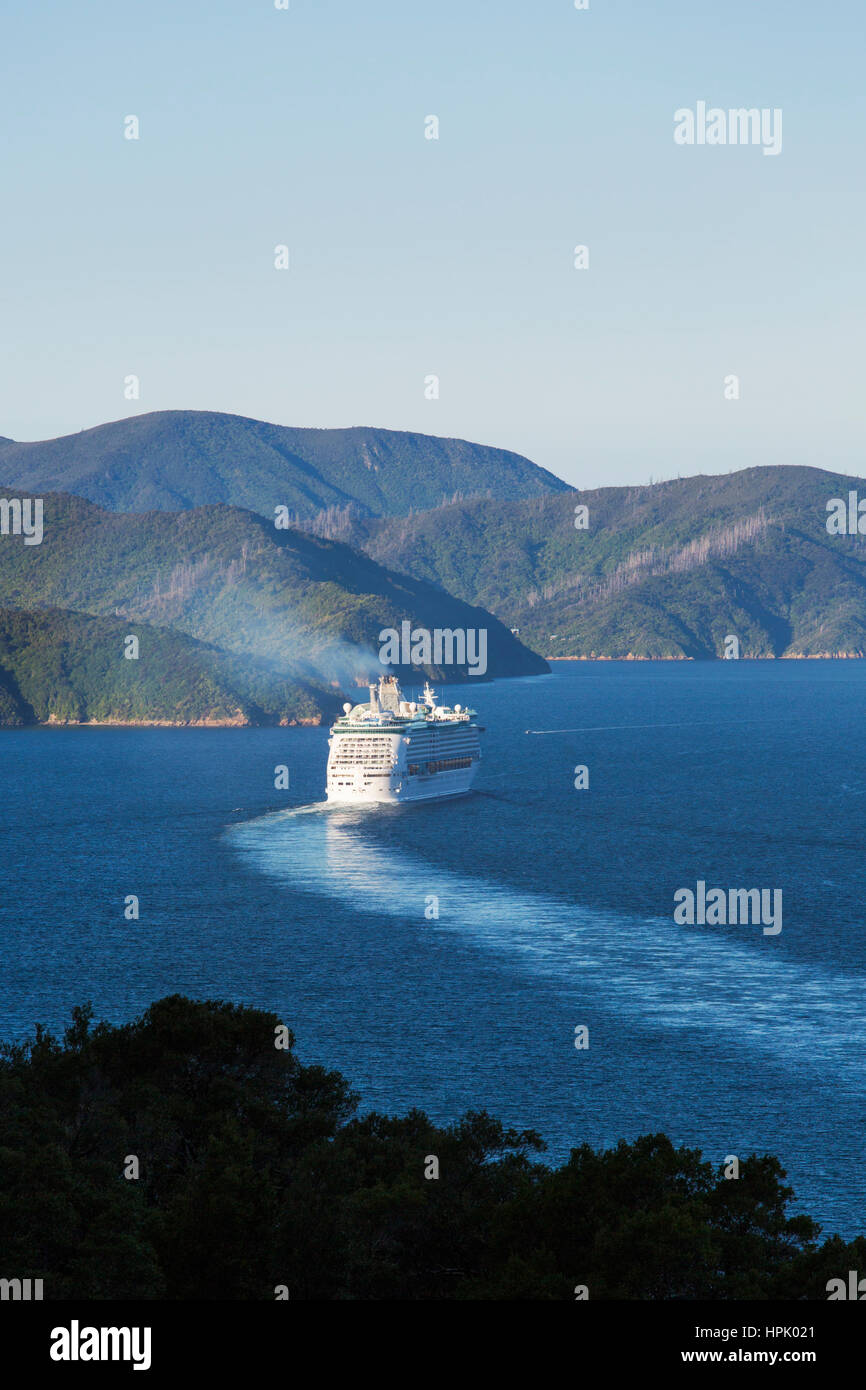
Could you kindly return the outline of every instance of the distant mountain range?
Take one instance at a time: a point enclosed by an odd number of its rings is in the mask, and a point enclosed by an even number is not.
[[[636,487],[576,491],[519,455],[457,440],[375,429],[297,430],[218,413],[175,411],[139,416],[45,443],[0,442],[0,496],[34,492],[44,500],[44,541],[27,547],[19,536],[0,536],[0,694],[0,723],[56,718],[129,719],[260,723],[329,718],[338,694],[378,671],[379,633],[385,628],[487,630],[487,676],[525,675],[547,671],[544,657],[714,658],[735,635],[743,657],[861,655],[866,651],[866,536],[827,533],[827,501],[854,492],[866,499],[866,481],[814,468],[771,467]],[[468,671],[430,661],[396,669],[404,682],[470,679]],[[118,637],[143,634],[139,664],[118,658]],[[289,511],[290,529],[274,526],[277,507]]]
[[[252,722],[285,722],[325,717],[333,709],[333,692],[381,672],[379,631],[408,622],[412,628],[484,629],[487,633],[486,676],[542,673],[547,663],[520,644],[494,616],[426,582],[394,574],[370,558],[339,543],[292,530],[280,530],[253,512],[221,505],[182,512],[111,513],[77,496],[45,493],[42,544],[27,547],[20,536],[0,537],[0,606],[32,614],[47,608],[67,613],[68,664],[80,666],[80,642],[95,648],[93,673],[109,648],[123,676],[114,669],[104,688],[94,676],[80,688],[88,712],[98,707],[106,718],[119,719],[134,687],[140,694],[135,718],[161,719],[160,673],[188,661],[188,680],[204,671],[195,699],[185,697],[183,722],[223,721],[228,706]],[[142,642],[139,662],[126,662],[117,644],[118,633],[72,622],[71,614],[117,619],[134,636],[142,625],[192,639],[250,663],[220,661],[194,644]],[[18,631],[18,644],[7,662],[0,650],[0,667],[9,673],[5,686],[33,708],[58,713],[61,688],[57,685],[55,704],[33,684],[21,686],[21,631],[42,650],[61,639],[62,623],[56,612],[48,630],[38,625]],[[467,666],[446,668],[432,660],[417,668],[394,666],[393,671],[409,684],[425,678],[474,681]],[[32,667],[44,674],[49,689],[52,656]],[[61,690],[65,703],[74,705],[76,685]]]
[[[810,467],[760,467],[714,477],[700,476],[641,487],[610,488],[518,501],[470,500],[406,518],[364,518],[350,512],[324,514],[311,526],[363,549],[382,563],[437,583],[468,602],[482,604],[519,631],[521,641],[549,657],[721,657],[726,635],[738,636],[741,656],[862,655],[866,650],[866,536],[827,534],[827,502],[855,491],[866,500],[866,481]],[[586,507],[586,529],[576,529],[579,507]]]
[[[182,510],[210,504],[226,504],[248,508],[273,520],[276,506],[285,506],[298,518],[308,518],[325,508],[351,505],[363,515],[402,515],[435,507],[456,495],[519,499],[567,491],[567,484],[516,453],[459,440],[366,427],[339,429],[291,428],[218,412],[177,410],[135,416],[48,441],[21,443],[0,439],[0,478],[5,486],[31,492],[68,491],[115,511]]]

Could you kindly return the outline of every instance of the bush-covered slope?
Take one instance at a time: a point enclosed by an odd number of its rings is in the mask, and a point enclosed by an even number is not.
[[[415,1108],[403,1116],[355,1115],[357,1099],[340,1073],[300,1063],[293,1050],[274,1047],[278,1016],[225,1003],[192,1001],[176,996],[156,1002],[133,1024],[93,1027],[88,1010],[77,1010],[62,1040],[40,1028],[30,1044],[4,1049],[0,1057],[0,1254],[5,1272],[44,1280],[44,1299],[273,1299],[278,1288],[294,1300],[560,1300],[574,1302],[576,1283],[587,1287],[590,1299],[827,1299],[827,1281],[864,1267],[866,1240],[818,1242],[819,1230],[807,1216],[791,1214],[781,1163],[770,1155],[743,1156],[738,1181],[727,1181],[720,1166],[656,1133],[599,1153],[582,1143],[558,1169],[539,1162],[537,1135],[508,1129],[481,1111],[440,1127]],[[136,1181],[123,1180],[128,1154],[138,1159]],[[430,1154],[439,1160],[437,1181],[424,1178]]]
[[[323,508],[352,502],[366,514],[398,515],[435,506],[454,495],[519,498],[566,490],[564,482],[517,454],[467,441],[365,427],[342,429],[289,428],[239,416],[203,411],[165,411],[127,418],[53,440],[28,443],[0,442],[0,476],[23,491],[70,491],[114,510],[175,510],[220,503],[246,507],[273,519],[275,506],[284,505],[303,518]]]
[[[129,722],[199,724],[265,724],[317,722],[339,711],[336,693],[279,676],[260,663],[225,653],[170,630],[60,610],[28,611],[0,609],[0,727],[52,722]],[[125,657],[128,636],[138,638],[138,658]]]
[[[382,670],[378,663],[379,631],[407,620],[421,628],[482,628],[488,631],[488,676],[529,674],[547,669],[544,662],[520,644],[492,615],[452,597],[436,586],[388,571],[369,557],[342,544],[289,530],[279,530],[257,515],[235,507],[207,507],[179,513],[113,514],[77,497],[48,493],[44,498],[44,535],[41,545],[26,546],[21,536],[0,537],[0,605],[29,609],[50,606],[141,621],[172,628],[230,651],[263,659],[282,671],[344,684]],[[426,673],[460,681],[467,672],[455,667],[443,672],[431,666]]]
[[[459,503],[403,519],[365,519],[345,513],[322,518],[311,525],[362,547],[383,563],[438,583],[468,601],[483,604],[520,632],[521,641],[548,655],[720,656],[725,635],[739,636],[742,656],[866,653],[866,536],[829,535],[827,501],[857,490],[866,499],[866,481],[809,468],[773,467],[714,477],[697,477],[641,488],[614,488],[515,502],[483,500]],[[576,506],[588,507],[588,529],[575,528]]]

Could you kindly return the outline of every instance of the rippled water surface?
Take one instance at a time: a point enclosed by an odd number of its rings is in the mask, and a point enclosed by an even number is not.
[[[605,1143],[659,1129],[716,1157],[758,1149],[778,1152],[806,1209],[845,1235],[865,1229],[860,1155],[866,1066],[866,944],[863,931],[866,665],[809,661],[784,663],[558,663],[551,677],[478,686],[471,692],[488,732],[476,793],[453,803],[340,811],[322,805],[327,730],[27,730],[0,733],[3,868],[0,1033],[20,1038],[37,1019],[59,1027],[73,1004],[91,998],[100,1016],[121,1021],[168,992],[233,999],[276,1009],[294,1029],[301,1057],[340,1067],[370,1106],[397,1111],[419,1104],[441,1121],[482,1105],[509,1122],[539,1129],[557,1160],[576,1142]],[[674,925],[673,894],[700,879],[710,886],[782,889],[784,930]],[[142,905],[137,923],[124,920],[123,899],[134,892]],[[274,791],[274,767],[290,766],[291,791]],[[589,790],[573,788],[578,764],[589,767]],[[574,1029],[589,1027],[589,1050],[574,1049]]]

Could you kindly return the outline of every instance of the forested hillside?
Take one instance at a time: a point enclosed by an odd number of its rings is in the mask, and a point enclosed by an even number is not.
[[[315,723],[339,710],[339,699],[332,689],[275,674],[265,663],[240,658],[164,628],[53,609],[30,611],[0,609],[0,726],[13,727],[36,723],[284,724]]]
[[[438,583],[469,602],[483,604],[520,632],[520,640],[547,656],[713,657],[721,655],[726,634],[738,635],[742,656],[859,654],[866,651],[866,535],[828,534],[827,502],[834,497],[847,501],[851,489],[866,499],[866,481],[808,468],[773,466],[713,477],[693,477],[645,487],[603,489],[515,502],[484,500],[454,504],[404,519],[369,519],[347,510],[324,513],[310,527],[362,547],[384,564]]]
[[[545,663],[519,643],[490,613],[454,598],[432,584],[390,572],[369,557],[342,544],[291,530],[281,530],[257,515],[238,508],[208,507],[180,513],[113,514],[77,497],[48,493],[44,498],[44,535],[41,545],[25,545],[21,536],[0,537],[0,606],[33,610],[46,606],[166,627],[233,653],[267,662],[273,671],[307,681],[346,687],[383,672],[378,660],[380,630],[406,621],[421,627],[487,630],[487,677],[545,671]],[[430,665],[413,673],[458,681],[468,678],[468,666],[443,668]]]
[[[542,1163],[538,1135],[507,1128],[481,1111],[441,1127],[415,1108],[402,1116],[357,1115],[357,1098],[344,1076],[297,1058],[289,1031],[285,1050],[273,1045],[284,1020],[253,1008],[173,997],[155,1002],[139,1019],[121,1026],[94,1025],[89,1009],[77,1009],[63,1039],[40,1029],[30,1043],[5,1049],[0,1057],[0,1206],[4,1268],[23,1278],[43,1278],[45,1299],[443,1300],[575,1300],[577,1286],[591,1299],[827,1299],[827,1281],[866,1266],[866,1239],[823,1241],[809,1216],[793,1214],[780,1160],[768,1155],[743,1155],[737,1182],[695,1150],[676,1146],[663,1134],[649,1134],[599,1153],[575,1135],[572,1156],[558,1168]],[[123,1181],[127,1154],[138,1160],[137,1181]],[[438,1162],[437,1181],[424,1179],[431,1154]]]
[[[0,439],[0,479],[22,491],[70,491],[116,511],[178,510],[218,503],[246,507],[273,519],[275,506],[284,505],[299,517],[310,517],[323,507],[351,502],[367,515],[398,515],[435,506],[454,495],[519,498],[566,490],[566,484],[529,460],[508,450],[430,435],[373,428],[323,429],[292,428],[219,412],[178,410],[134,416],[52,440],[22,443]]]

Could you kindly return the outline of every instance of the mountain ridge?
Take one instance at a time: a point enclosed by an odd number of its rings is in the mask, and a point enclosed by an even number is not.
[[[257,554],[265,535],[272,556],[282,549],[287,574],[265,581],[266,638],[251,654],[278,649],[285,668],[315,679],[323,673],[314,665],[293,665],[271,607],[275,585],[301,583],[305,615],[297,634],[315,658],[333,642],[371,643],[375,621],[395,626],[398,602],[427,615],[423,626],[453,626],[457,619],[432,622],[438,610],[462,603],[460,627],[495,622],[500,658],[505,634],[516,628],[524,655],[505,657],[499,674],[527,674],[525,646],[554,660],[569,657],[708,659],[722,655],[726,637],[737,635],[743,657],[861,655],[866,651],[866,536],[828,534],[827,505],[832,497],[866,496],[866,480],[812,465],[754,465],[746,469],[666,480],[655,484],[579,489],[532,474],[533,496],[455,496],[432,507],[413,506],[407,514],[378,514],[356,496],[330,486],[328,503],[281,532],[265,512],[220,502],[185,509],[181,489],[173,494],[179,509],[117,512],[67,490],[60,510],[105,538],[115,516],[137,555],[137,588],[120,579],[119,602],[144,621],[157,621],[233,650],[225,588],[241,560],[225,530],[243,531]],[[357,427],[349,431],[301,431],[319,441],[309,454],[349,435],[366,472],[391,466],[364,452],[368,436],[439,447],[450,441]],[[74,562],[77,581],[38,591],[37,601],[92,610],[87,597],[102,581]],[[279,432],[283,445],[291,429],[201,411],[201,418]],[[303,462],[311,505],[322,477],[309,459]],[[178,415],[186,422],[195,412],[129,417],[134,424]],[[215,528],[216,570],[201,531]],[[0,476],[17,446],[1,445]],[[162,544],[172,553],[168,572],[158,554]],[[451,481],[465,482],[466,458],[460,464]],[[276,602],[284,627],[292,604]],[[244,621],[258,621],[248,594]],[[166,541],[165,517],[172,517],[173,542]],[[150,541],[135,532],[142,525],[152,533]],[[102,554],[110,572],[117,558]],[[23,607],[34,593],[25,583]]]
[[[179,512],[116,513],[73,494],[44,494],[44,535],[41,545],[25,546],[21,537],[0,538],[0,606],[22,610],[54,608],[145,623],[176,631],[239,656],[265,661],[278,675],[344,687],[382,671],[378,656],[380,630],[407,621],[423,628],[486,629],[488,645],[485,677],[545,673],[547,663],[520,644],[491,613],[457,599],[429,582],[393,573],[368,556],[338,542],[290,529],[281,531],[258,514],[239,508],[217,505]],[[393,668],[403,679],[473,680],[468,666]]]
[[[131,416],[43,442],[0,441],[0,475],[14,487],[30,492],[67,491],[117,511],[182,510],[209,504],[241,505],[273,520],[276,506],[286,506],[297,518],[309,518],[325,507],[352,505],[365,515],[400,515],[430,508],[470,487],[472,495],[530,496],[568,490],[563,481],[515,452],[455,438],[361,426],[333,429],[284,426],[223,412],[177,410]]]
[[[866,499],[866,479],[797,465],[774,465],[639,486],[585,490],[514,502],[471,500],[405,518],[364,518],[346,512],[308,524],[364,550],[388,566],[436,582],[467,601],[488,606],[544,657],[710,657],[722,655],[725,636],[738,635],[744,656],[862,655],[866,649],[866,536],[829,535],[826,502],[854,491]],[[575,527],[579,507],[587,507],[586,529]]]

